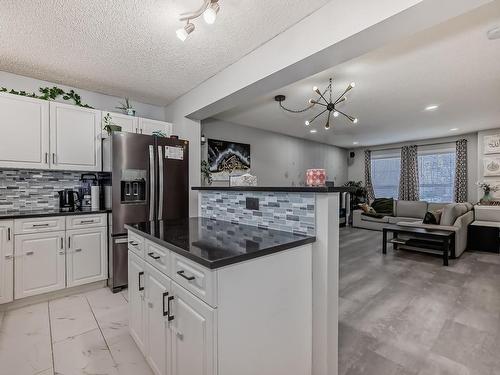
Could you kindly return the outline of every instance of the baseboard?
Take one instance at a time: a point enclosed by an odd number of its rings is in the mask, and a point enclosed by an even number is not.
[[[20,299],[7,303],[0,305],[0,311],[6,311],[15,309],[51,300],[65,297],[77,294],[83,293],[102,288],[107,286],[107,280],[104,280],[79,286],[67,288],[60,290],[52,292]]]

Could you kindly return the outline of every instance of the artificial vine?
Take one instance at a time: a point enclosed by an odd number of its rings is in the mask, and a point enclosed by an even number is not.
[[[52,87],[40,87],[39,91],[41,95],[24,91],[8,90],[7,88],[3,87],[0,88],[0,92],[7,92],[11,94],[28,97],[35,98],[43,100],[54,100],[61,96],[65,100],[72,100],[75,105],[86,108],[94,108],[86,104],[82,104],[80,95],[73,90],[66,92],[62,89],[56,86]]]

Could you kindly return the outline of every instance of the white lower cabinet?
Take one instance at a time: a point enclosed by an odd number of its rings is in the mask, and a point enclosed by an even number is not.
[[[12,220],[2,220],[0,223],[0,304],[10,302],[13,300],[13,289],[14,285],[13,276],[14,259],[13,248],[13,226],[14,224]]]
[[[128,251],[128,290],[129,298],[128,302],[129,316],[129,330],[132,337],[143,354],[146,354],[145,327],[146,322],[145,317],[145,290],[144,286],[145,280],[145,262],[140,258],[130,251]]]
[[[209,269],[155,242],[154,246],[138,232],[129,231],[129,315],[130,333],[156,375],[311,375],[312,369],[312,245],[307,245],[215,269]],[[159,267],[152,259],[160,254],[170,261],[170,267]],[[146,243],[146,252],[137,252],[137,245]],[[155,257],[149,257],[148,249]]]
[[[172,287],[173,299],[171,305],[171,313],[174,319],[170,322],[172,347],[171,354],[171,361],[172,375],[182,375],[186,374],[201,375],[215,375],[215,339],[216,335],[215,330],[215,310],[196,297],[186,290],[175,283],[172,283]]]
[[[171,336],[169,333],[168,308],[171,291],[171,283],[169,279],[156,270],[151,266],[146,264],[145,268],[146,309],[146,330],[147,344],[145,356],[147,361],[155,374],[160,375],[171,374],[167,369],[168,362],[167,357],[170,350]]]
[[[129,272],[129,319],[130,333],[152,369],[156,375],[215,375],[215,310],[140,258],[129,250],[128,268]]]
[[[58,231],[56,232],[40,233],[15,236],[15,299],[22,298],[58,290],[65,288],[65,256],[64,243],[65,231]]]
[[[105,227],[101,228],[95,228],[71,230],[67,231],[67,257],[66,261],[67,271],[67,286],[70,287],[107,279],[107,231]]]

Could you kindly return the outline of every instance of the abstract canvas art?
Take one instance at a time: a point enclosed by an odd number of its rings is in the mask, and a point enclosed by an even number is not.
[[[229,180],[230,175],[237,175],[245,173],[250,169],[250,145],[241,143],[218,140],[208,139],[208,161],[213,180],[218,181]]]

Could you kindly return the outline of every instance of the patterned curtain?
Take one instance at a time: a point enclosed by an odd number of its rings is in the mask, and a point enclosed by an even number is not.
[[[468,180],[467,155],[467,139],[461,139],[456,141],[456,165],[454,187],[454,198],[455,202],[467,202],[467,198],[468,192],[467,188]]]
[[[365,184],[367,191],[368,198],[369,202],[373,202],[375,198],[374,190],[373,188],[371,176],[371,151],[369,150],[365,150]]]
[[[400,174],[399,197],[400,200],[417,201],[419,200],[419,186],[418,163],[417,146],[413,145],[414,146],[403,146],[401,150],[401,169]]]

